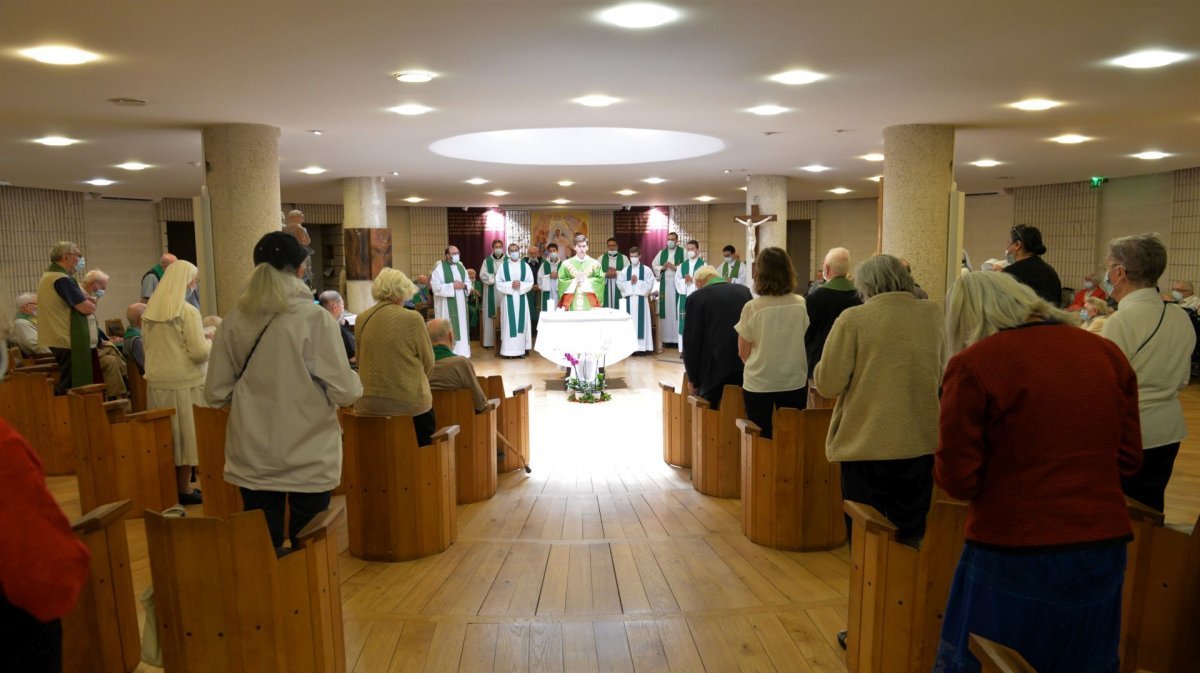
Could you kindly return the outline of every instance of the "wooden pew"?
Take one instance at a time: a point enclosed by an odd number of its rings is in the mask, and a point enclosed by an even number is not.
[[[497,410],[500,404],[498,399],[490,399],[485,410],[477,414],[474,409],[474,401],[470,390],[462,389],[454,391],[433,391],[433,407],[435,420],[440,426],[455,425],[461,429],[455,441],[455,461],[457,504],[467,504],[488,499],[495,495],[497,488]]]
[[[171,425],[174,409],[157,409],[125,416],[126,400],[103,403],[104,384],[96,384],[69,390],[66,397],[70,412],[73,440],[77,458],[77,476],[81,509],[88,512],[101,505],[125,499],[133,500],[132,516],[137,516],[145,509],[161,511],[178,503],[174,461],[174,443]]]
[[[197,476],[203,496],[203,512],[206,517],[225,518],[232,514],[244,510],[239,489],[235,486],[226,482],[224,478],[226,431],[230,412],[229,407],[218,409],[194,405],[193,410],[198,456]]]
[[[63,636],[63,670],[75,673],[131,673],[138,667],[140,659],[140,640],[130,561],[124,519],[133,504],[128,499],[100,506],[72,524],[72,529],[91,552],[90,576],[73,611],[62,620]]]
[[[972,633],[969,637],[969,649],[981,663],[983,673],[1036,673],[1035,669],[1016,651]]]
[[[503,440],[498,443],[497,448],[505,453],[503,459],[498,459],[497,468],[498,472],[505,473],[524,467],[529,473],[530,439],[529,393],[533,387],[529,384],[513,390],[511,397],[506,395],[502,376],[494,375],[487,377],[477,377],[486,397],[500,401],[497,417],[496,431]]]
[[[457,527],[455,456],[455,437],[459,432],[459,426],[443,427],[434,434],[432,445],[416,447],[412,418],[408,416],[380,417],[360,416],[347,409],[343,424],[343,482],[346,492],[350,554],[371,561],[407,561],[444,551],[456,539]]]
[[[825,446],[831,415],[829,409],[803,410],[780,408],[773,413],[773,439],[762,439],[759,427],[749,420],[738,419],[736,423],[741,432],[742,532],[753,542],[774,548],[795,551],[829,550],[842,546],[846,540],[840,480],[840,466],[825,459]]]
[[[741,436],[736,420],[746,417],[741,386],[725,385],[720,408],[714,411],[704,398],[688,395],[686,399],[691,411],[690,423],[692,436],[692,482],[695,490],[707,495],[724,498],[738,498],[741,494]]]
[[[863,504],[846,500],[844,509],[853,521],[851,552],[851,576],[848,615],[847,661],[850,673],[881,673],[885,671],[932,671],[951,583],[964,545],[964,531],[967,503],[934,500],[928,516],[926,534],[920,551],[896,541],[897,528],[876,510]]]
[[[54,383],[57,378],[57,366],[36,366],[16,369],[0,386],[0,414],[21,434],[26,437],[38,454],[47,475],[59,475],[76,474],[76,462],[68,402],[66,396],[54,396]]]
[[[299,535],[299,548],[277,560],[262,511],[234,513],[228,519],[200,518],[165,518],[151,510],[145,513],[147,545],[156,604],[159,639],[166,673],[214,673],[226,671],[265,673],[344,673],[346,665],[335,524],[344,512],[340,504],[314,518]]]
[[[667,464],[691,469],[693,461],[692,409],[686,400],[690,393],[690,384],[685,372],[678,390],[667,383],[659,383],[662,394],[663,422],[663,459]]]
[[[810,380],[808,386],[808,395],[807,408],[812,409],[831,409],[835,406],[837,398],[826,398],[822,396],[816,388],[815,384]]]
[[[129,383],[130,402],[134,413],[142,412],[147,410],[147,385],[141,370],[137,365],[136,361],[131,359],[127,361],[127,368]]]

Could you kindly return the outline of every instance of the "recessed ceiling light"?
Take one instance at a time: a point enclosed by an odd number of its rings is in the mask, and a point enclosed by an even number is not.
[[[464,181],[469,184],[475,185],[479,185],[488,184],[489,180],[479,177],[475,177]]]
[[[1132,155],[1133,157],[1144,160],[1156,160],[1165,158],[1172,155],[1159,151],[1146,151]]]
[[[97,186],[108,186],[116,183],[115,181],[107,179],[101,178],[96,178],[89,180],[85,181],[86,184]]]
[[[415,196],[411,196],[404,199],[404,201],[411,203],[419,203],[424,201],[427,199],[420,197]]]
[[[655,185],[662,184],[668,180],[662,178],[656,177],[649,177],[641,181],[650,184]]]
[[[69,146],[80,142],[79,140],[75,139],[58,136],[49,136],[34,140],[34,142],[47,146]]]
[[[44,46],[25,49],[18,52],[22,55],[42,63],[58,65],[77,65],[94,61],[100,58],[97,54],[73,47],[57,45]]]
[[[695,200],[703,202],[711,202],[717,198],[710,195],[702,195],[694,198]]]
[[[817,164],[810,165],[801,167],[801,170],[814,173],[818,173],[826,171],[831,170],[831,168],[823,165]]]
[[[620,99],[604,95],[587,95],[572,100],[573,102],[590,107],[605,107],[617,103]]]
[[[1111,64],[1134,69],[1144,69],[1161,67],[1181,61],[1187,58],[1186,54],[1161,50],[1146,50],[1126,55],[1112,60]]]
[[[746,109],[746,111],[759,116],[772,116],[781,114],[788,111],[788,108],[776,105],[766,104]]]
[[[739,187],[738,190],[743,191],[748,191],[748,187],[746,186],[741,186],[743,187]]]
[[[509,194],[509,192],[502,190],[499,189],[488,192],[489,195],[499,197],[504,196]]]
[[[769,79],[776,82],[791,85],[801,85],[811,83],[825,79],[826,75],[806,70],[791,70],[773,75]]]
[[[144,163],[133,161],[132,161],[117,165],[118,168],[133,171],[140,171],[152,167],[149,165]]]
[[[563,198],[559,198],[554,200],[551,202],[558,205],[564,205],[569,203],[571,202],[567,199]]]
[[[829,192],[840,195],[849,193],[853,191],[853,190],[843,187],[838,187],[828,190]]]
[[[299,172],[304,173],[310,175],[316,175],[321,174],[327,171],[327,169],[317,166],[310,166],[300,170]]]
[[[623,196],[631,196],[639,193],[634,190],[630,189],[623,189],[616,192],[616,194]]]
[[[885,157],[882,153],[870,153],[860,157],[860,158],[868,161],[877,162],[884,161]]]
[[[394,74],[395,79],[400,82],[409,83],[421,83],[428,82],[435,78],[437,74],[426,71],[402,71]]]
[[[883,177],[882,175],[878,175],[867,178],[867,180],[879,183],[881,181]]]
[[[1001,162],[995,160],[989,159],[982,159],[970,163],[975,166],[984,168],[988,168],[997,166],[1001,164]]]
[[[568,180],[560,180],[557,184],[562,187],[569,187],[576,183],[574,181]]]
[[[1055,142],[1063,144],[1077,144],[1085,142],[1092,139],[1089,137],[1077,134],[1066,134],[1049,139]]]
[[[1047,99],[1033,98],[1012,103],[1008,106],[1025,111],[1040,111],[1049,109],[1063,105],[1060,102]]]
[[[637,2],[619,5],[600,12],[599,17],[602,21],[624,28],[640,29],[657,27],[675,20],[681,15],[677,10],[659,4],[644,2]]]
[[[310,130],[309,133],[316,136],[320,136],[323,135],[323,131],[313,129],[315,130]]]
[[[402,115],[409,116],[423,115],[433,110],[433,108],[418,104],[403,104],[398,106],[390,108],[389,111]]]
[[[398,176],[401,174],[397,171],[393,171],[390,173],[394,176]]]

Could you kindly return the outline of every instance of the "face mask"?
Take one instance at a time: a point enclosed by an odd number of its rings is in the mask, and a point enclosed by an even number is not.
[[[85,258],[81,256],[78,260],[75,268],[76,272],[82,272],[85,268]]]
[[[618,254],[618,250],[610,250],[606,252],[610,257],[614,257]]]
[[[105,290],[101,289],[97,289],[94,296],[98,299],[102,298],[105,294]]]
[[[1086,322],[1090,319],[1086,310],[1081,310],[1080,313],[1081,321]]]
[[[677,244],[675,241],[669,240],[668,239],[667,245],[668,249],[673,250],[676,248]]]
[[[558,256],[557,252],[552,252],[548,254],[548,258],[550,262],[555,262],[558,260]]]
[[[1184,297],[1182,292],[1177,290],[1172,290],[1171,295],[1176,302],[1182,301]]]
[[[630,259],[631,265],[637,266],[641,257],[636,256],[631,256]]]
[[[503,256],[503,250],[500,248],[494,248],[493,251],[493,256],[497,258],[499,258]]]
[[[726,264],[731,264],[733,260],[731,255],[724,255],[724,260]]]
[[[514,251],[509,253],[509,257],[512,261],[516,261],[519,260],[519,252]]]
[[[1005,256],[1006,263],[1010,265],[1016,261],[1014,253],[1008,252],[1006,247]]]
[[[451,257],[451,261],[456,264],[459,263],[460,259],[460,255],[458,254],[452,254]]]
[[[1083,284],[1083,288],[1089,290],[1094,289],[1095,285],[1092,281],[1085,281]]]
[[[1113,285],[1110,281],[1108,276],[1108,272],[1106,272],[1103,281],[1103,288],[1107,295],[1111,295],[1114,289]]]
[[[688,252],[687,250],[687,255],[688,259],[695,259],[697,255],[696,251],[689,250]]]

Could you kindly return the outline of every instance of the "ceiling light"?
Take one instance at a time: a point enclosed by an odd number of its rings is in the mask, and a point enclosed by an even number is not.
[[[504,196],[509,194],[509,192],[502,190],[499,189],[488,192],[489,195],[499,197]]]
[[[58,136],[47,136],[33,141],[46,146],[69,146],[80,142],[79,140],[75,139]]]
[[[398,176],[401,174],[397,171],[393,171],[390,173],[394,176]]]
[[[1161,50],[1146,50],[1126,55],[1112,60],[1111,64],[1134,69],[1144,69],[1161,67],[1181,61],[1187,58],[1186,54]]]
[[[107,179],[101,178],[97,178],[86,181],[84,183],[96,186],[108,186],[116,183],[115,181]]]
[[[774,116],[788,111],[788,108],[775,105],[766,104],[746,109],[746,111],[756,115],[765,116]]]
[[[1077,134],[1066,134],[1049,139],[1055,142],[1063,144],[1078,144],[1092,139],[1089,137]]]
[[[466,183],[474,185],[481,185],[485,184],[489,182],[489,180],[479,177],[475,177],[477,178],[472,178],[465,181]]]
[[[554,200],[551,202],[558,205],[564,205],[569,203],[571,202],[567,199],[563,198],[559,198]]]
[[[746,186],[741,186],[743,187],[739,187],[738,190],[743,191],[748,191],[748,187]]]
[[[300,170],[299,172],[304,173],[310,175],[316,175],[324,173],[327,169],[317,166],[310,166]]]
[[[557,184],[562,187],[569,187],[576,183],[570,180],[562,180],[557,182]]]
[[[983,168],[988,168],[997,166],[1001,164],[1001,162],[995,160],[989,159],[982,159],[970,163],[975,166]]]
[[[433,108],[418,104],[404,104],[390,108],[389,111],[402,115],[409,116],[413,116],[425,114],[433,110]]]
[[[310,130],[309,133],[316,136],[319,136],[323,135],[323,131],[319,130]]]
[[[427,200],[421,197],[413,196],[409,196],[403,200],[409,203],[419,203]]]
[[[1146,151],[1132,155],[1133,157],[1144,160],[1156,160],[1165,158],[1172,155],[1159,151]]]
[[[560,172],[575,172],[561,167],[592,165],[629,165],[670,161],[708,155],[724,149],[726,143],[715,137],[686,132],[633,128],[592,127],[510,129],[471,133],[437,140],[428,146],[431,152],[451,158],[482,162],[522,165],[553,166]]]
[[[622,196],[631,196],[639,193],[634,190],[630,189],[623,189],[616,192],[615,193]]]
[[[590,107],[605,107],[617,103],[620,99],[604,95],[586,95],[573,100],[573,102]]]
[[[811,83],[825,79],[826,75],[806,70],[791,70],[771,76],[769,79],[776,82],[791,85],[801,85]]]
[[[101,57],[97,54],[73,47],[52,45],[25,49],[18,52],[22,55],[42,63],[58,65],[75,65],[82,64],[97,60]]]
[[[862,159],[869,161],[875,162],[884,161],[885,157],[882,153],[870,153],[859,157]]]
[[[810,165],[801,167],[801,170],[814,173],[818,173],[826,171],[831,170],[831,168],[823,165],[817,164]]]
[[[394,74],[395,79],[400,82],[409,83],[421,83],[428,82],[435,78],[437,74],[426,71],[402,71]]]
[[[877,182],[877,183],[881,181],[883,177],[883,175],[878,175],[870,177],[866,179],[873,182]]]
[[[1008,106],[1025,111],[1040,111],[1050,109],[1062,105],[1061,102],[1046,99],[1036,98],[1032,98],[1012,103]]]
[[[144,163],[133,161],[131,161],[115,166],[124,170],[137,171],[144,170],[151,167],[150,165]]]
[[[655,185],[662,184],[668,180],[662,178],[656,177],[651,177],[642,180],[642,182],[649,184]]]
[[[645,2],[634,2],[620,5],[600,12],[599,17],[602,21],[624,28],[640,29],[657,27],[675,20],[681,15],[677,10],[657,4]]]
[[[849,193],[853,191],[853,190],[843,187],[838,187],[828,190],[829,192],[840,195]]]
[[[695,200],[707,203],[712,201],[717,198],[709,195],[702,195],[694,198]]]

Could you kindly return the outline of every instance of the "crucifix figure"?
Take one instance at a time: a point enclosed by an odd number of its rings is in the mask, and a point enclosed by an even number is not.
[[[756,245],[757,241],[756,232],[758,226],[770,222],[778,220],[775,214],[765,215],[759,212],[759,205],[752,205],[750,214],[744,219],[740,217],[735,217],[735,221],[746,227],[747,234],[746,245],[747,262],[752,264],[756,256]]]

